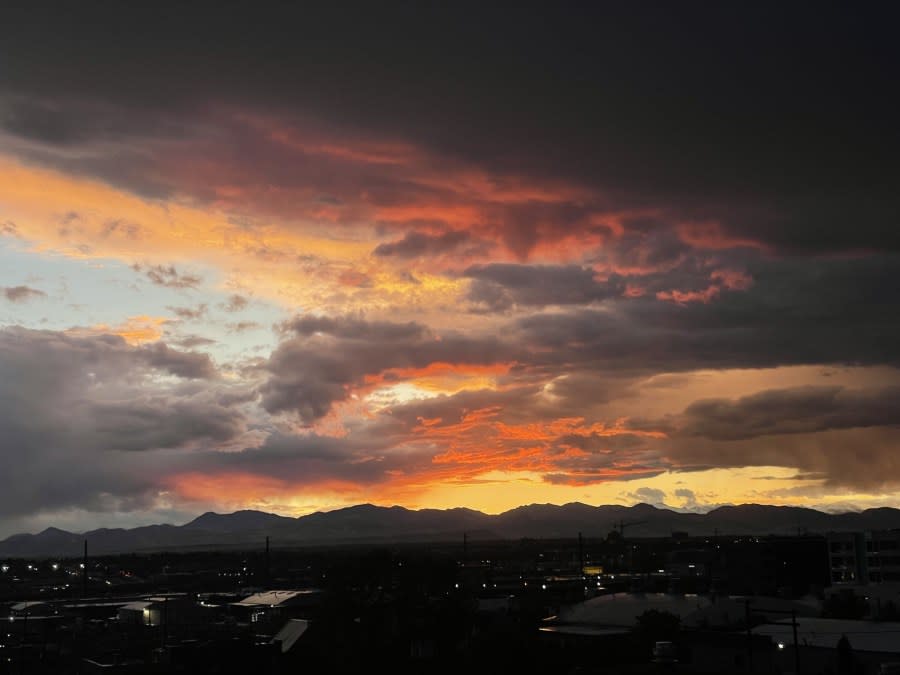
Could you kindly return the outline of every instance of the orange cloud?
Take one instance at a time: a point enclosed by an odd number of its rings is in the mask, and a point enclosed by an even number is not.
[[[675,289],[664,291],[660,291],[656,293],[656,298],[660,300],[669,301],[682,305],[693,302],[697,302],[708,303],[720,295],[720,287],[716,286],[710,286],[701,291],[683,291]]]
[[[163,337],[162,327],[170,321],[167,317],[152,317],[144,315],[130,317],[123,323],[112,326],[105,324],[99,324],[88,327],[77,327],[66,330],[67,334],[80,337],[110,334],[122,337],[128,344],[135,345],[158,341]]]
[[[720,269],[712,272],[711,277],[714,281],[718,281],[723,286],[731,290],[747,290],[753,283],[753,278],[739,271],[730,269]]]
[[[714,222],[695,222],[691,223],[680,223],[674,228],[682,241],[696,248],[718,250],[740,247],[749,247],[763,250],[767,248],[763,243],[748,238],[734,237],[726,233],[721,224]]]

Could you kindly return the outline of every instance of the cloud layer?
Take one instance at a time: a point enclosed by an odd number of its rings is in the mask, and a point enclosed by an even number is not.
[[[456,503],[493,510],[527,500],[677,500],[688,510],[736,499],[803,503],[891,500],[899,486],[900,306],[895,288],[900,269],[895,63],[900,62],[891,8],[821,7],[814,20],[800,7],[549,7],[517,11],[460,5],[403,10],[380,6],[348,17],[332,8],[275,7],[264,15],[231,7],[164,11],[91,2],[52,13],[11,7],[0,31],[0,97],[0,423],[6,430],[0,452],[10,466],[0,499],[0,515],[18,518],[77,510],[118,513],[248,505],[294,513],[356,501],[427,505]]]

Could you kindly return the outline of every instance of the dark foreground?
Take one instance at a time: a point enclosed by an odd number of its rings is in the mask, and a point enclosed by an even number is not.
[[[885,603],[876,615],[855,595],[830,589],[826,540],[820,537],[679,541],[672,538],[631,542],[612,535],[603,540],[488,542],[243,552],[153,553],[82,560],[5,560],[0,590],[5,629],[0,636],[0,673],[85,673],[531,673],[786,673],[877,673],[891,658],[890,649],[876,658],[848,644],[806,644],[807,621],[849,621],[866,617],[883,621],[895,618]],[[800,651],[777,631],[800,627]],[[791,604],[803,596],[814,604]],[[884,632],[897,624],[879,623]]]

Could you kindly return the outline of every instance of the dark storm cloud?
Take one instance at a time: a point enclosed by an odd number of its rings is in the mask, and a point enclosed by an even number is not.
[[[724,296],[718,301],[680,305],[645,297],[622,301],[612,308],[599,310],[579,309],[566,313],[540,313],[518,319],[519,340],[540,350],[535,361],[549,364],[586,363],[597,369],[673,372],[702,368],[759,367],[825,363],[864,364],[900,364],[896,345],[900,339],[900,309],[893,281],[900,270],[900,259],[894,256],[876,257],[805,261],[759,261],[748,269],[755,281],[750,288]]]
[[[116,107],[103,100],[95,101],[74,97],[68,98],[62,103],[51,98],[45,99],[12,96],[8,95],[0,103],[0,129],[14,136],[52,146],[74,146],[93,141],[112,143],[119,141],[133,142],[142,138],[174,138],[183,135],[186,129],[175,121],[151,110],[143,113],[124,106]]]
[[[659,3],[642,7],[557,3],[525,8],[445,6],[357,8],[349,21],[344,8],[283,6],[252,14],[243,7],[120,7],[100,2],[45,12],[35,5],[3,9],[0,58],[11,66],[0,73],[0,87],[11,101],[2,119],[8,133],[47,145],[65,145],[118,135],[135,136],[166,127],[153,117],[196,118],[196,111],[212,101],[308,116],[381,138],[408,140],[437,154],[497,171],[560,179],[597,189],[618,206],[663,209],[669,221],[718,221],[727,236],[759,240],[774,249],[793,252],[898,249],[897,156],[900,144],[894,121],[900,114],[894,79],[899,49],[891,29],[897,18],[893,5],[867,6],[758,3],[742,6]],[[512,250],[527,251],[537,230],[527,225],[506,233]],[[100,115],[77,114],[77,101],[117,111]],[[112,164],[97,170],[113,176]]]
[[[896,490],[900,483],[900,466],[896,450],[900,441],[900,432],[896,426],[840,428],[810,433],[790,433],[726,441],[694,436],[673,436],[665,446],[664,456],[681,470],[689,470],[754,466],[774,466],[795,468],[806,478],[823,479],[826,485],[865,491],[874,490]]]
[[[900,260],[893,256],[803,262],[758,260],[750,269],[755,282],[748,288],[722,295],[712,302],[679,304],[658,301],[653,297],[620,298],[601,308],[537,313],[509,321],[496,337],[465,336],[453,333],[438,335],[422,324],[373,321],[349,317],[301,317],[281,327],[287,337],[272,354],[266,367],[271,375],[262,390],[264,407],[271,412],[296,411],[307,423],[325,415],[334,402],[344,400],[355,385],[394,368],[423,368],[432,363],[468,364],[516,363],[506,379],[525,383],[531,378],[544,384],[553,379],[551,390],[575,410],[581,400],[599,401],[629,393],[629,376],[713,368],[767,367],[810,364],[898,364],[896,345],[900,339],[900,313],[892,284],[900,270]],[[542,286],[550,293],[563,292],[567,285],[531,284],[527,276],[531,268],[513,267],[512,279],[526,274],[524,289],[537,295]],[[573,274],[586,278],[577,268]]]
[[[693,402],[681,413],[658,420],[629,420],[635,429],[653,429],[667,433],[667,438],[654,447],[675,469],[692,470],[714,467],[777,466],[797,468],[802,479],[823,480],[827,485],[859,490],[892,489],[900,484],[900,466],[896,451],[900,438],[900,388],[895,386],[854,389],[840,386],[817,386],[762,391],[736,399],[706,399]],[[691,505],[692,495],[675,493]]]
[[[696,401],[686,408],[681,418],[680,433],[690,436],[699,436],[719,440],[736,440],[768,435],[806,433],[835,429],[880,426],[900,426],[900,386],[869,390],[849,390],[843,387],[802,387],[793,389],[767,390],[735,400],[725,399],[712,399]]]
[[[353,386],[361,385],[367,375],[376,376],[390,369],[405,368],[422,368],[437,362],[450,363],[487,364],[500,361],[504,353],[501,342],[493,337],[476,338],[454,333],[435,334],[423,324],[373,321],[350,317],[302,317],[288,323],[283,329],[296,335],[281,342],[271,355],[265,368],[271,375],[261,389],[263,407],[271,413],[291,411],[297,413],[304,422],[312,422],[326,414],[334,403],[348,397]]]
[[[314,423],[359,390],[433,364],[514,364],[495,390],[471,391],[398,405],[344,439],[274,434],[258,448],[163,463],[161,450],[231,443],[246,425],[236,406],[255,402],[255,390],[220,396],[160,384],[172,376],[216,390],[225,386],[209,356],[177,351],[163,343],[133,348],[114,336],[76,338],[55,333],[0,331],[0,447],[10,458],[0,494],[3,510],[147,503],[166,476],[177,469],[242,470],[298,480],[380,481],[390,472],[426,470],[446,438],[429,443],[422,419],[453,435],[479,410],[499,424],[523,425],[575,415],[595,422],[601,404],[629,396],[636,376],[711,368],[898,363],[900,246],[896,8],[891,6],[671,3],[635,6],[547,2],[545,7],[375,6],[359,9],[283,5],[261,11],[243,7],[87,2],[46,11],[37,3],[0,9],[0,143],[5,154],[75,175],[92,176],[150,199],[168,199],[236,211],[230,222],[248,229],[287,213],[293,223],[325,213],[339,226],[365,223],[387,241],[374,248],[375,262],[403,267],[418,258],[453,259],[476,311],[524,311],[487,336],[435,331],[422,324],[369,321],[350,317],[302,317],[283,326],[281,342],[262,366],[261,407]],[[614,435],[557,428],[542,441],[553,460],[534,468],[552,483],[576,483],[654,475],[665,468],[792,464],[836,483],[865,486],[900,480],[894,391],[826,390],[765,392],[738,401],[697,402],[671,420],[635,422]],[[169,264],[134,268],[153,284],[177,290],[196,289],[204,280]],[[140,225],[110,219],[103,236],[140,238]],[[491,459],[501,465],[534,438],[500,443]],[[298,254],[247,243],[246,253],[274,261]],[[480,264],[494,251],[503,259],[546,264]],[[235,294],[221,308],[240,312],[247,299]],[[210,344],[204,337],[183,336],[180,347]],[[668,432],[667,443],[637,432]],[[1,223],[0,233],[17,236],[15,224]],[[476,437],[465,457],[485,450]],[[304,268],[325,262],[297,256]]]
[[[177,116],[162,110],[139,106],[130,101],[90,100],[76,93],[63,96],[51,92],[49,98],[21,96],[13,92],[4,92],[0,85],[0,135],[4,140],[4,150],[32,163],[64,171],[71,174],[98,177],[117,187],[132,191],[146,198],[155,199],[171,197],[178,189],[160,168],[166,151],[158,144],[184,140],[198,133],[197,122],[190,117]],[[120,233],[134,237],[141,232],[133,225],[117,228]]]
[[[526,265],[494,263],[494,264],[472,266],[464,272],[464,276],[473,279],[467,297],[478,306],[495,311],[508,309],[512,306],[580,305],[619,296],[625,291],[625,282],[620,276],[614,275],[602,281],[598,281],[592,268],[575,265]]]
[[[166,371],[176,376],[185,378],[212,379],[218,376],[216,368],[208,354],[196,352],[184,352],[173,349],[161,341],[138,348],[138,354],[150,367]]]
[[[136,451],[165,448],[177,448],[189,441],[225,442],[236,438],[244,429],[243,416],[230,408],[207,401],[183,400],[169,400],[158,397],[137,400],[95,403],[90,408],[89,423],[101,446],[108,449]]]
[[[215,473],[246,472],[287,481],[294,485],[310,485],[332,481],[345,481],[366,486],[388,481],[399,472],[415,471],[428,466],[434,451],[425,447],[417,449],[409,447],[395,452],[396,439],[388,439],[376,433],[367,433],[360,438],[347,437],[339,438],[314,434],[295,435],[274,433],[260,447],[229,453],[208,453],[200,457],[197,466]]]
[[[157,376],[171,373],[190,377],[197,368],[165,346],[132,347],[116,336],[74,337],[58,332],[9,328],[0,330],[0,425],[4,430],[0,451],[7,469],[0,475],[0,511],[4,516],[67,508],[106,510],[150,507],[168,472],[190,460],[188,455],[173,452],[202,443],[222,443],[237,438],[245,429],[244,415],[230,404],[218,387],[190,388],[190,380],[183,380],[186,386],[162,383]],[[40,489],[35,489],[34,476],[40,476]]]
[[[464,245],[472,243],[472,237],[468,232],[455,230],[436,235],[419,232],[409,232],[402,238],[396,241],[380,244],[373,251],[376,256],[386,257],[413,258],[423,256],[435,256],[453,252]]]
[[[46,292],[22,285],[11,287],[0,287],[0,291],[8,301],[16,303],[22,303],[32,299],[46,297]]]

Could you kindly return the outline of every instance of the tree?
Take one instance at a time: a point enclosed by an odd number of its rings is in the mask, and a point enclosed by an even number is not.
[[[678,634],[680,627],[680,617],[669,612],[652,609],[647,610],[637,617],[637,622],[633,630],[633,634],[641,649],[644,653],[649,654],[656,642],[665,641],[674,641]]]
[[[838,675],[853,675],[855,668],[855,661],[851,645],[846,635],[842,635],[837,644],[837,671]]]

